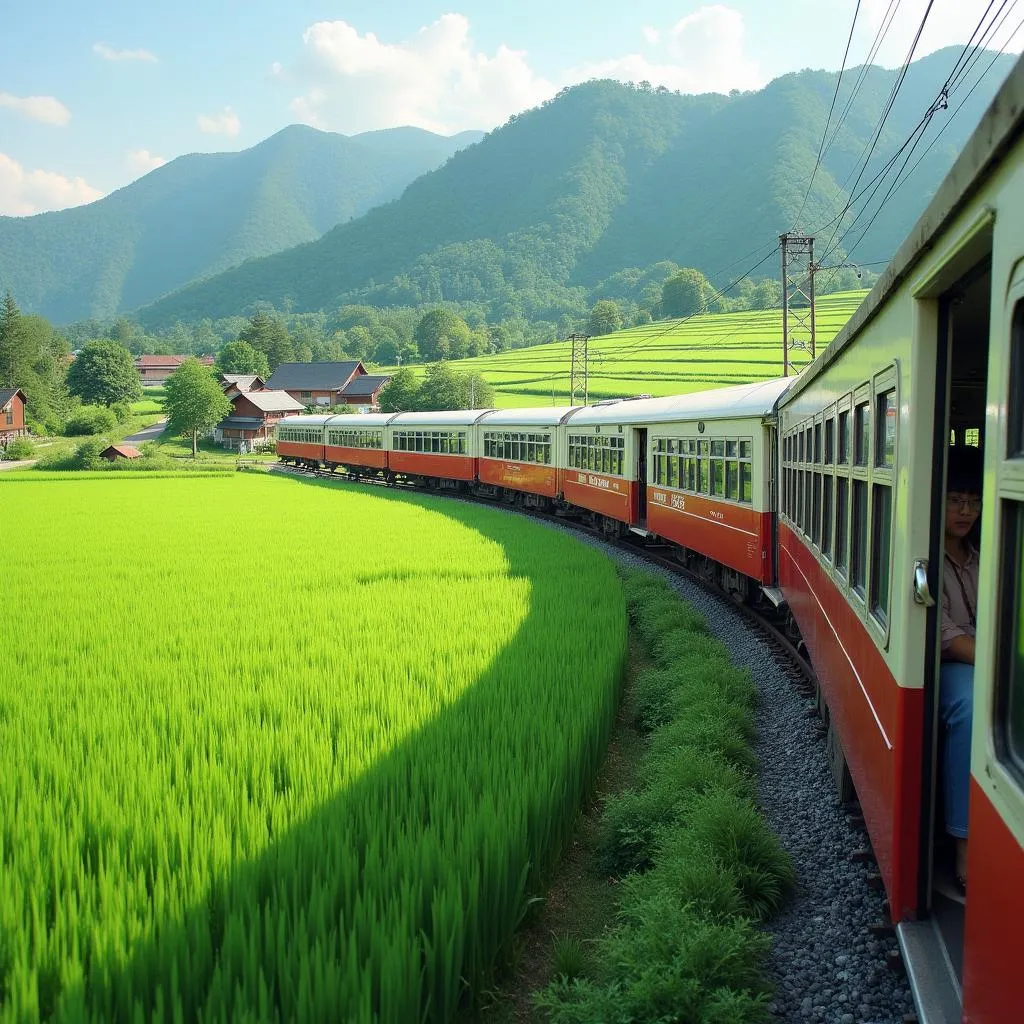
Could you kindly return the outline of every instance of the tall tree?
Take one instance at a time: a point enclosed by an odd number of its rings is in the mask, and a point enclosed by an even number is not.
[[[232,405],[210,370],[193,357],[182,363],[166,381],[164,405],[168,415],[168,430],[175,435],[191,435],[193,458],[197,456],[198,436],[215,425],[231,413]]]
[[[693,315],[704,309],[706,300],[711,291],[710,285],[704,274],[693,268],[683,268],[667,280],[662,287],[662,312],[665,317],[684,317]]]
[[[238,340],[245,341],[266,355],[270,371],[274,370],[280,363],[292,361],[294,357],[292,341],[283,322],[261,310],[254,315],[244,329],[239,333]]]
[[[382,412],[403,412],[416,410],[419,405],[419,381],[415,372],[409,366],[403,366],[394,374],[389,382],[383,386],[378,397],[378,403]]]
[[[24,386],[21,379],[30,366],[31,358],[28,341],[24,330],[20,311],[10,291],[7,291],[0,307],[0,385],[7,387]]]
[[[89,343],[82,349],[68,371],[68,384],[72,393],[79,395],[87,403],[109,405],[119,402],[130,402],[139,400],[142,396],[140,379],[131,354],[122,344],[108,340],[98,340]]]
[[[269,368],[267,358],[265,353],[254,348],[249,342],[240,340],[225,344],[219,353],[217,364],[221,373],[255,375],[261,376],[265,381],[269,375]]]
[[[618,305],[615,301],[608,299],[601,299],[596,302],[592,308],[588,323],[588,333],[593,336],[609,334],[619,330],[622,325],[622,316]]]
[[[429,361],[461,358],[465,356],[469,340],[469,328],[463,319],[448,309],[436,308],[423,315],[416,325],[414,337],[422,357]]]

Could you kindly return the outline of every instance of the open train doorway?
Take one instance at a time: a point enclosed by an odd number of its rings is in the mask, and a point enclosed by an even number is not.
[[[637,449],[636,479],[637,501],[634,516],[634,525],[646,530],[647,520],[647,494],[648,432],[646,428],[637,428],[634,432]]]
[[[965,908],[970,886],[964,860],[970,771],[970,709],[973,697],[973,635],[977,602],[978,553],[980,549],[981,451],[984,445],[992,286],[990,253],[959,278],[940,298],[931,507],[932,512],[929,584],[935,600],[928,617],[925,673],[924,784],[921,844],[920,905],[932,922],[958,992],[962,986]],[[972,637],[968,646],[955,642],[957,629]]]

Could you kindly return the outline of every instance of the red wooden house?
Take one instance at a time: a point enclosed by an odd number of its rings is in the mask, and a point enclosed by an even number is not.
[[[141,355],[136,357],[134,361],[143,385],[150,384],[163,384],[167,379],[183,362],[192,357],[184,355]],[[214,358],[210,355],[197,356],[200,363],[206,366],[214,366]]]
[[[26,395],[18,388],[11,389],[0,389],[0,445],[6,445],[8,440],[28,434],[25,422]]]
[[[233,412],[218,424],[214,432],[215,441],[225,447],[231,449],[250,447],[256,442],[273,438],[279,421],[285,416],[301,412],[303,405],[283,391],[263,390],[237,393],[232,399]]]

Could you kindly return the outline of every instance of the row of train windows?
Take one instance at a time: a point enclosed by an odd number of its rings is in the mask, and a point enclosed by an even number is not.
[[[397,451],[466,455],[467,451],[467,435],[465,431],[452,432],[438,431],[402,431],[396,430],[393,434],[392,450]]]
[[[348,431],[329,429],[327,445],[341,447],[379,449],[383,449],[383,430]]]
[[[872,456],[872,408],[870,400],[857,402],[852,413],[848,410],[839,411],[837,416],[829,416],[822,422],[807,425],[785,437],[783,443],[783,462],[810,465],[851,465],[866,467],[871,462],[878,467],[891,468],[895,465],[896,443],[896,393],[894,388],[874,396],[876,421]]]
[[[550,464],[552,460],[552,450],[551,433],[485,432],[483,438],[483,456],[487,458],[543,464]]]
[[[588,470],[605,474],[623,476],[625,472],[624,456],[625,438],[621,435],[569,435],[569,467]]]
[[[752,504],[752,471],[751,466],[752,440],[747,439],[654,439],[652,443],[652,482],[664,486]]]
[[[311,428],[288,426],[280,426],[277,431],[277,439],[281,441],[314,444],[323,444],[323,428]]]

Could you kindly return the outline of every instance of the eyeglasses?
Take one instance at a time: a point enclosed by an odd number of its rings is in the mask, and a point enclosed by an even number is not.
[[[946,501],[949,508],[960,510],[964,510],[976,513],[981,511],[983,501],[979,498],[970,498],[953,495],[947,495]]]

